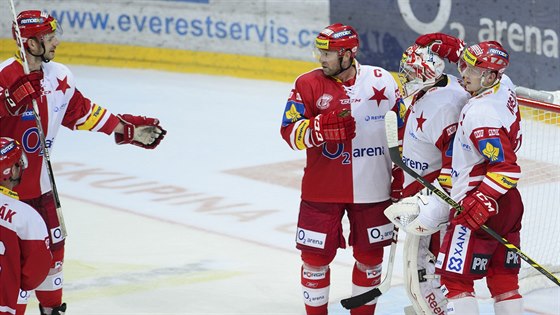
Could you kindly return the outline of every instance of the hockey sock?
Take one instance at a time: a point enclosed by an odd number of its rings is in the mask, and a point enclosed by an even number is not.
[[[330,280],[330,270],[328,266],[317,267],[304,264],[301,269],[301,281],[306,312],[309,315],[324,315],[328,313],[328,304]]]
[[[475,297],[469,295],[459,298],[454,298],[448,299],[447,310],[447,315],[475,315],[479,314],[478,304]]]
[[[500,301],[494,303],[494,310],[496,315],[519,315],[523,314],[523,299],[521,298],[515,298],[517,299],[512,299]]]
[[[359,262],[355,262],[352,274],[352,280],[353,284],[352,289],[352,295],[357,295],[370,290],[379,285],[381,281],[381,275],[382,265],[381,263],[373,266],[366,265]],[[372,315],[375,311],[377,299],[376,299],[362,306],[350,310],[351,315]]]

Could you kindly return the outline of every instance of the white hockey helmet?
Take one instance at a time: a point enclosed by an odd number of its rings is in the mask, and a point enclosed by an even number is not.
[[[402,84],[405,98],[413,95],[424,88],[433,86],[442,75],[444,71],[445,65],[444,60],[430,50],[429,46],[421,46],[414,44],[408,48],[403,54],[400,64],[399,74],[399,78]]]

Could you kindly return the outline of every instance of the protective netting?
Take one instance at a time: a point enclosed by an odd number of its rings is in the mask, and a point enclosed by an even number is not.
[[[519,102],[521,110],[523,139],[521,148],[518,153],[519,163],[522,169],[522,178],[519,182],[519,187],[525,207],[525,211],[522,223],[521,242],[521,250],[546,269],[558,276],[560,275],[560,239],[558,231],[560,227],[560,106],[527,101],[520,97]],[[535,289],[554,285],[550,280],[523,261],[520,276],[520,285],[522,292],[527,292]]]

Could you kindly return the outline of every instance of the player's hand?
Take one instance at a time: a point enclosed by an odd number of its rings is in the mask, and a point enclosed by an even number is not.
[[[453,63],[457,63],[465,46],[465,42],[458,38],[442,33],[431,33],[429,34],[421,35],[416,39],[415,43],[421,46],[429,46],[432,51],[441,57],[447,59]]]
[[[330,142],[341,143],[353,139],[355,136],[356,125],[354,117],[352,116],[349,108],[340,108],[325,114],[320,114],[310,120],[310,127],[313,140],[315,143],[319,144],[323,142]]]
[[[394,166],[392,170],[392,176],[391,189],[390,196],[392,201],[395,202],[399,201],[402,197],[402,192],[404,181],[404,174],[402,169],[396,166]]]
[[[124,130],[123,134],[115,133],[115,140],[117,144],[128,144],[128,143],[148,149],[153,149],[158,146],[161,141],[167,132],[159,124],[159,120],[154,118],[150,118],[143,116],[137,116],[126,114],[116,115],[120,119],[124,126]]]
[[[497,201],[490,197],[485,195],[479,191],[475,191],[474,193],[467,196],[458,203],[463,207],[463,211],[456,216],[452,221],[457,224],[460,224],[468,227],[473,231],[478,229],[492,216],[498,214],[498,206]]]
[[[43,73],[38,71],[19,77],[16,81],[3,91],[0,97],[4,104],[7,114],[11,116],[16,116],[20,115],[27,110],[28,106],[32,104],[32,99],[38,99],[41,95],[41,81],[43,77]]]

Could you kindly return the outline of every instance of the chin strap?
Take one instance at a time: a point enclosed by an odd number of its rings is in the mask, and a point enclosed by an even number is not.
[[[52,60],[48,59],[45,57],[46,49],[44,45],[43,41],[41,41],[41,46],[43,50],[44,51],[40,54],[33,54],[30,50],[28,46],[27,49],[26,49],[28,53],[35,57],[40,57],[43,62],[47,63],[51,61]]]

